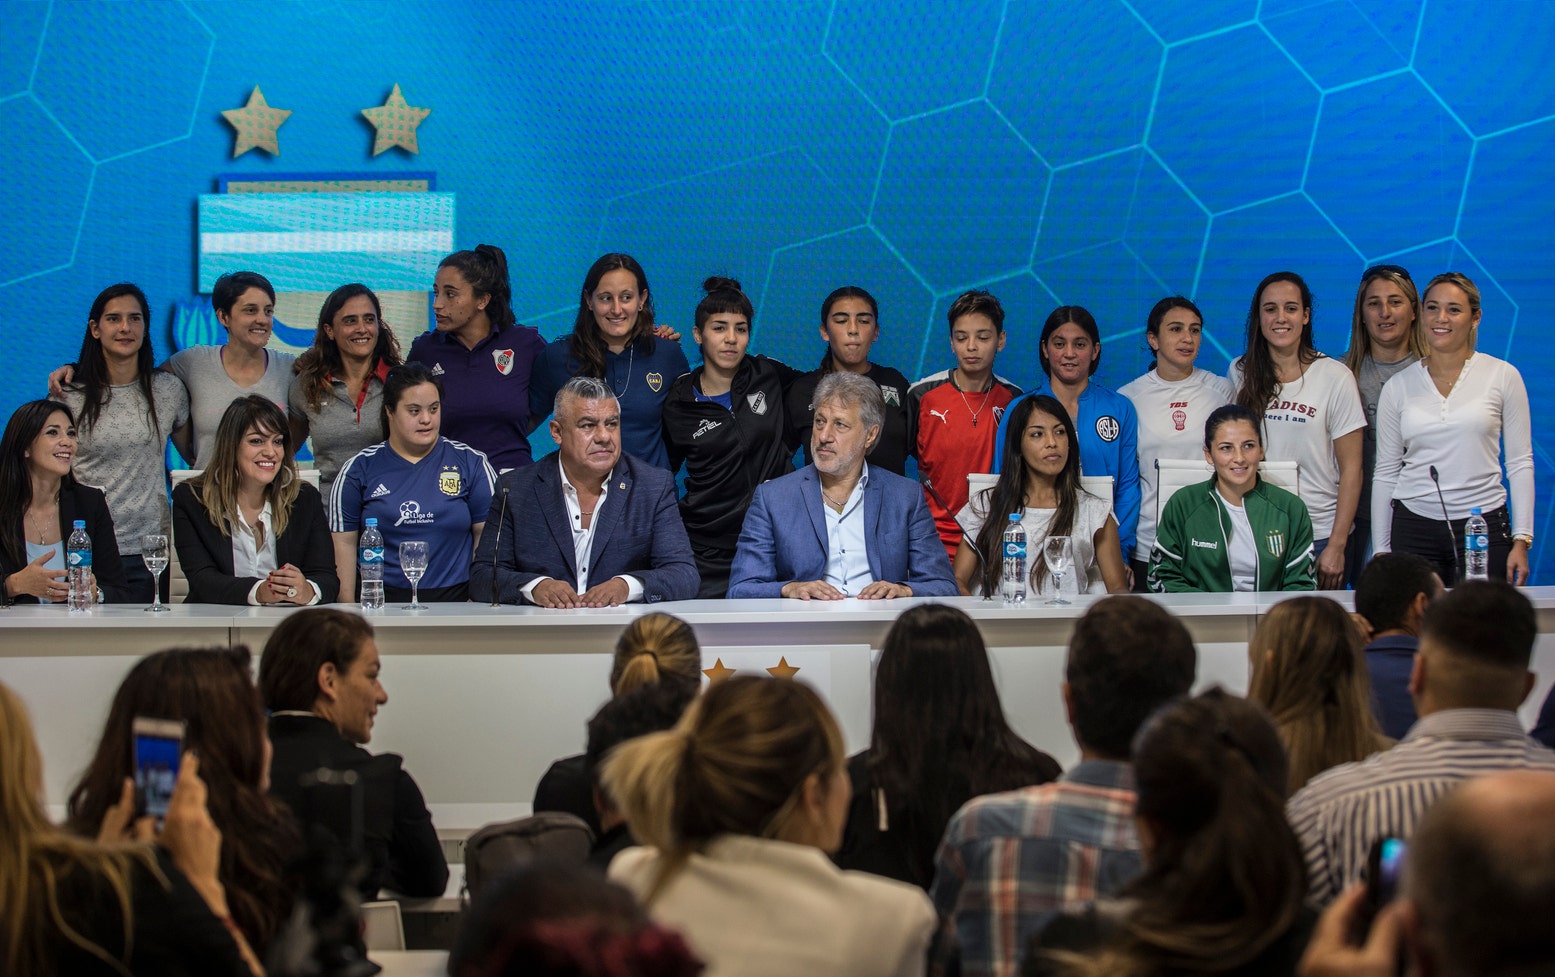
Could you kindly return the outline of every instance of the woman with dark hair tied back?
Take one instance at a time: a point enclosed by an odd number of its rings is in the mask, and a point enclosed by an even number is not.
[[[960,610],[941,604],[924,604],[902,613],[885,637],[874,683],[871,748],[850,758],[848,765],[853,797],[837,865],[911,882],[926,890],[934,877],[934,854],[951,816],[972,797],[1051,782],[1062,772],[1057,762],[1016,735],[1005,719],[984,643],[975,623]]]
[[[502,249],[483,243],[474,249],[455,252],[441,260],[434,283],[433,310],[437,328],[414,339],[407,360],[424,365],[443,381],[445,390],[443,434],[483,453],[501,471],[528,465],[532,459],[528,436],[545,412],[531,416],[530,401],[533,369],[546,344],[536,329],[515,322],[507,260]]]
[[[805,464],[812,462],[811,437],[814,414],[814,392],[822,377],[833,372],[848,372],[863,375],[880,387],[886,410],[879,436],[867,455],[867,461],[899,475],[905,475],[906,461],[914,453],[915,425],[907,395],[911,383],[898,370],[872,362],[869,354],[881,331],[878,305],[874,297],[862,287],[850,285],[834,289],[822,303],[819,336],[828,344],[818,368],[797,378],[791,385],[786,400],[787,419],[791,429],[790,440],[802,447]]]
[[[923,974],[935,916],[925,893],[913,886],[863,873],[838,870],[826,856],[839,847],[851,797],[841,734],[829,710],[812,689],[794,680],[738,675],[714,684],[690,707],[675,729],[639,737],[617,746],[603,765],[602,786],[625,814],[633,836],[650,847],[623,850],[610,865],[610,877],[635,893],[656,922],[684,933],[693,951],[708,963],[708,977],[864,977]]]
[[[1021,973],[1029,977],[1063,974],[1073,977],[1142,977],[1161,974],[1278,977],[1294,974],[1316,918],[1305,906],[1306,874],[1300,845],[1284,816],[1287,761],[1276,732],[1260,708],[1216,688],[1161,709],[1135,739],[1133,762],[1138,795],[1136,815],[1146,866],[1142,875],[1122,890],[1119,897],[1059,915],[1034,937]]]
[[[210,817],[223,836],[218,877],[226,889],[233,921],[262,959],[292,907],[293,889],[284,872],[301,850],[301,838],[295,821],[284,805],[266,795],[269,784],[269,751],[262,705],[251,675],[248,648],[238,648],[182,649],[156,653],[138,661],[117,689],[95,753],[67,801],[67,827],[80,836],[97,837],[133,772],[133,720],[139,716],[182,721],[185,725],[183,747],[199,756],[199,775],[207,787]]]
[[[344,462],[363,449],[385,439],[381,402],[388,371],[402,362],[398,341],[383,318],[378,296],[364,284],[354,283],[335,288],[321,307],[313,345],[298,357],[288,397],[292,442],[299,447],[311,436],[314,460],[320,474],[321,496],[328,500],[332,484]]]
[[[156,370],[152,343],[148,334],[150,313],[145,295],[136,284],[119,283],[102,290],[92,304],[72,383],[66,385],[61,398],[77,418],[78,435],[74,471],[80,479],[103,490],[113,515],[115,534],[127,581],[136,600],[151,601],[153,576],[141,562],[142,536],[170,532],[165,451],[170,436],[185,455],[190,455],[189,394],[177,377]],[[166,600],[169,577],[162,577],[162,598]]]
[[[536,365],[534,381],[531,385],[529,407],[536,425],[552,413],[557,392],[573,376],[589,376],[605,380],[619,404],[621,451],[666,470],[670,467],[662,427],[662,411],[673,381],[689,371],[689,364],[678,342],[656,332],[654,308],[646,274],[636,259],[624,253],[609,253],[598,258],[588,270],[580,290],[579,305],[572,334],[549,343]]]
[[[1263,616],[1249,645],[1252,674],[1247,698],[1268,710],[1289,756],[1290,774],[1287,793],[1294,794],[1316,775],[1345,762],[1359,761],[1392,745],[1381,729],[1371,709],[1371,688],[1362,635],[1351,614],[1326,597],[1302,596],[1279,602]]]
[[[1266,456],[1271,460],[1296,462],[1299,467],[1299,494],[1310,515],[1315,545],[1317,589],[1330,590],[1344,587],[1346,552],[1361,490],[1365,417],[1355,377],[1344,365],[1318,352],[1313,344],[1312,294],[1302,277],[1288,270],[1267,275],[1256,288],[1248,313],[1246,353],[1232,361],[1228,378],[1237,389],[1236,403],[1253,413]]]
[[[0,603],[66,603],[69,596],[65,551],[75,521],[83,521],[93,546],[94,601],[129,602],[142,599],[127,581],[117,549],[113,522],[102,490],[78,482],[72,468],[77,445],[76,426],[69,408],[59,401],[40,400],[23,403],[11,416],[0,439],[0,594]]]
[[[747,352],[753,328],[754,308],[736,280],[712,276],[703,283],[705,295],[696,308],[693,338],[702,349],[702,364],[673,383],[663,409],[664,438],[672,471],[686,470],[685,494],[679,506],[701,577],[700,598],[723,598],[727,590],[730,570],[743,520],[758,484],[792,471],[795,447],[784,404],[787,391],[801,374],[780,362]]]

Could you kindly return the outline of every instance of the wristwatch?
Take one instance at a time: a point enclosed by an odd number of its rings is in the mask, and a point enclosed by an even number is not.
[[[1533,535],[1524,533],[1525,534],[1515,534],[1512,538],[1514,542],[1520,541],[1530,548],[1531,548],[1534,539]]]

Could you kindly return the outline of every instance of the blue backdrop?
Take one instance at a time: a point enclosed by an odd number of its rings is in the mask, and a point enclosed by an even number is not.
[[[135,280],[150,294],[159,355],[171,348],[176,306],[198,307],[198,196],[225,190],[222,178],[413,177],[456,199],[455,246],[495,242],[509,253],[518,315],[552,338],[569,330],[584,269],[602,251],[628,250],[645,263],[661,318],[686,331],[702,277],[715,272],[739,277],[757,303],[755,348],[807,368],[819,359],[818,302],[835,285],[860,283],[881,299],[883,336],[874,358],[915,377],[947,365],[944,310],[961,289],[986,286],[1005,300],[1012,337],[999,371],[1024,385],[1038,374],[1033,333],[1055,303],[1088,305],[1105,332],[1100,381],[1115,388],[1144,370],[1143,317],[1163,293],[1193,295],[1207,314],[1204,366],[1221,371],[1242,346],[1251,287],[1269,270],[1295,268],[1315,287],[1318,346],[1343,354],[1358,273],[1379,259],[1407,264],[1419,281],[1445,269],[1466,271],[1485,292],[1480,348],[1516,362],[1535,393],[1555,380],[1555,361],[1533,311],[1554,306],[1555,6],[1530,0],[1176,0],[724,2],[17,2],[0,5],[0,318],[11,368],[0,382],[0,410],[39,393],[47,367],[74,357],[92,296],[111,281]],[[270,105],[293,113],[278,130],[279,157],[253,150],[233,160],[234,134],[220,112],[242,107],[257,84]],[[432,110],[416,131],[418,155],[397,147],[373,156],[374,130],[360,110],[383,105],[397,83],[409,105]],[[1551,528],[1550,406],[1534,399],[1540,534]],[[1536,579],[1545,580],[1543,534],[1534,548]]]

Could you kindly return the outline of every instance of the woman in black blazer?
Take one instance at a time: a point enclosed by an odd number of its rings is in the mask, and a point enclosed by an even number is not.
[[[97,587],[106,602],[133,602],[136,598],[124,575],[111,519],[103,491],[77,482],[70,470],[77,446],[75,420],[66,404],[40,399],[20,405],[10,419],[0,440],[0,576],[3,603],[66,603],[68,596],[64,551],[75,520],[84,520],[93,545],[93,567]]]
[[[220,422],[208,469],[173,491],[174,545],[190,588],[185,602],[262,605],[333,603],[339,591],[331,541],[320,493],[301,479],[295,467],[288,423],[280,408],[262,396],[253,395],[233,401]]]

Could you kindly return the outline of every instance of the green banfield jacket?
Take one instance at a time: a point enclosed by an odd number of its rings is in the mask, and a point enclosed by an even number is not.
[[[1231,518],[1212,480],[1182,488],[1164,505],[1149,565],[1147,583],[1151,592],[1230,592],[1233,588],[1228,552]],[[1307,508],[1299,497],[1261,479],[1242,501],[1258,545],[1257,591],[1308,591],[1315,590],[1313,532]]]

